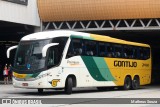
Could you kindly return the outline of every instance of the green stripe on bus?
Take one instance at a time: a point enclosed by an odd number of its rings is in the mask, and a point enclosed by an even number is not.
[[[81,39],[94,40],[92,37],[89,37],[77,35],[72,35],[69,37],[74,38]]]
[[[104,59],[105,58],[99,57],[93,57],[94,60],[100,72],[103,77],[104,78],[109,81],[114,81],[115,80],[110,71]]]
[[[94,60],[91,56],[81,56],[83,61],[84,61],[85,64],[89,72],[94,79],[98,81],[106,81],[105,78],[103,78]]]
[[[81,57],[85,64],[89,72],[94,79],[98,81],[113,81],[115,80],[110,71],[104,59],[104,58],[97,57],[85,56],[81,56]]]
[[[28,74],[27,73],[26,78],[32,78],[32,75],[34,74]]]
[[[38,73],[34,73],[32,76],[33,78],[37,77],[40,73],[39,71]]]

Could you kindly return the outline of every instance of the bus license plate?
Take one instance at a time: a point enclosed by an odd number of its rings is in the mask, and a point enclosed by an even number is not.
[[[22,86],[28,86],[28,83],[22,83]]]

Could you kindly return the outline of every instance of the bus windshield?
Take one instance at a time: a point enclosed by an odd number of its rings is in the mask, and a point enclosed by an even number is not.
[[[42,49],[45,45],[50,43],[50,42],[49,38],[48,40],[44,40],[28,41],[24,41],[20,42],[16,55],[15,64],[14,62],[14,67],[15,69],[26,70],[34,70],[41,69],[45,67],[45,58],[42,57]]]
[[[48,69],[55,66],[59,65],[61,60],[63,51],[65,46],[68,39],[68,37],[55,37],[57,38],[41,40],[27,41],[21,41],[19,45],[16,53],[15,58],[13,69],[14,69],[18,72],[28,73],[39,72],[45,69]],[[47,56],[46,57],[42,57],[42,48],[46,45],[51,43],[57,43],[60,45],[53,46],[49,48],[47,52]]]

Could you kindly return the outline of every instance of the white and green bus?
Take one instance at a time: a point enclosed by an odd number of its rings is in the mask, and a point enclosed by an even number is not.
[[[119,86],[124,88],[125,90],[134,89],[138,89],[142,85],[149,84],[151,81],[151,57],[150,46],[146,44],[131,42],[113,38],[106,36],[86,33],[70,31],[57,31],[50,31],[42,32],[31,34],[26,36],[21,39],[18,46],[13,46],[7,50],[7,57],[9,58],[11,49],[17,48],[13,67],[12,66],[13,74],[13,87],[38,89],[38,92],[43,92],[43,89],[64,89],[67,94],[71,94],[73,87],[96,87],[100,90],[104,89],[107,87],[115,87]]]

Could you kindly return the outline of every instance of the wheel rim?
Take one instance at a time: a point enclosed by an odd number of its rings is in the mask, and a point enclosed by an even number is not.
[[[131,86],[131,82],[129,77],[126,77],[125,82],[125,87],[124,88],[125,90],[129,90]]]
[[[135,78],[133,82],[135,84],[133,84],[136,89],[139,87],[139,82],[138,78]]]
[[[130,80],[128,78],[126,82],[126,86],[129,90],[130,86]]]

